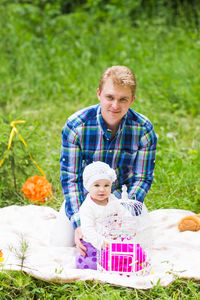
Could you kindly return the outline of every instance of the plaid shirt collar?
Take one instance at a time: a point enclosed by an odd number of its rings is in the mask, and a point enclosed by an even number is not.
[[[112,132],[107,126],[104,120],[103,119],[101,112],[101,108],[100,103],[97,108],[97,122],[100,126],[104,134],[107,139],[111,139]],[[120,124],[119,128],[116,134],[116,138],[117,137],[120,135],[127,118],[129,111],[128,111],[122,119],[122,120]]]

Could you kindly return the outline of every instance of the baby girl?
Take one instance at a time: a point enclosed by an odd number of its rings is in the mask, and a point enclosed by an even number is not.
[[[120,202],[111,192],[112,183],[116,180],[116,174],[114,170],[108,164],[98,161],[90,164],[85,167],[83,174],[83,184],[85,188],[89,193],[80,208],[80,213],[81,229],[84,237],[82,241],[83,245],[85,245],[87,249],[86,255],[85,257],[79,254],[77,255],[76,262],[77,268],[82,269],[97,269],[97,251],[102,247],[106,247],[106,243],[105,238],[102,234],[102,229],[104,221],[108,211],[112,218],[112,222],[115,222],[114,218],[117,217],[119,222],[121,214],[121,217],[125,210],[120,204]]]

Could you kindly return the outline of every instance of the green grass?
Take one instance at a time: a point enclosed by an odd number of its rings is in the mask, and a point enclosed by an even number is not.
[[[137,299],[189,299],[194,299],[199,300],[200,286],[200,282],[186,280],[184,279],[176,279],[174,283],[164,288],[158,285],[150,290],[139,290],[114,286],[103,283],[86,281],[82,282],[78,281],[73,283],[64,283],[62,284],[58,283],[46,282],[32,278],[24,273],[7,272],[5,273],[0,273],[1,284],[0,293],[0,299],[6,300],[11,299],[50,299],[81,299],[94,300],[99,299],[104,300],[117,300],[124,299],[128,300]]]
[[[96,90],[99,78],[105,67],[117,64],[124,64],[133,69],[136,75],[138,87],[134,109],[150,118],[158,135],[158,144],[154,182],[145,202],[150,210],[162,208],[177,208],[188,209],[198,213],[200,209],[200,178],[199,174],[200,164],[200,108],[199,104],[200,68],[199,54],[200,50],[199,31],[189,24],[180,23],[175,26],[166,24],[162,18],[144,19],[137,19],[134,24],[129,19],[119,18],[112,22],[95,20],[95,16],[89,16],[83,12],[50,18],[49,14],[43,15],[39,9],[33,6],[12,5],[0,6],[0,79],[0,101],[1,113],[4,118],[0,119],[1,132],[0,141],[0,160],[6,151],[11,128],[9,122],[20,118],[27,122],[17,126],[35,160],[45,172],[48,179],[52,184],[55,198],[49,205],[58,210],[63,200],[59,177],[59,157],[62,128],[68,116],[80,108],[97,103]],[[2,285],[0,289],[0,299],[64,299],[122,299],[199,299],[200,285],[196,281],[179,279],[164,289],[158,285],[154,289],[147,291],[116,287],[110,285],[91,282],[80,282],[61,284],[47,283],[31,278],[27,275],[19,273],[0,273]],[[0,207],[15,204],[23,205],[28,203],[21,193],[21,187],[27,178],[39,172],[28,156],[25,148],[17,136],[15,136],[13,145],[6,160],[0,170]],[[16,178],[14,187],[14,173]]]

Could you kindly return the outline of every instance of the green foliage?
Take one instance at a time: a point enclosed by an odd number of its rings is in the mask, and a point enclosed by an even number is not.
[[[44,282],[30,277],[23,272],[18,273],[13,271],[9,272],[0,272],[1,287],[0,288],[0,299],[52,299],[76,299],[107,300],[114,299],[118,300],[123,299],[127,300],[138,299],[189,299],[199,299],[200,287],[200,283],[193,281],[177,279],[171,286],[164,288],[158,285],[151,290],[140,290],[118,287],[98,282],[85,282],[65,283],[61,284],[61,283]]]
[[[0,126],[1,130],[0,145],[0,157],[5,159],[0,169],[0,202],[2,201],[1,207],[2,206],[12,205],[12,198],[18,199],[18,203],[21,204],[25,203],[25,199],[22,197],[21,192],[22,182],[26,180],[30,176],[34,170],[33,164],[29,156],[28,151],[35,152],[35,144],[30,142],[34,139],[34,129],[36,132],[37,128],[36,122],[30,126],[26,123],[22,124],[16,124],[16,127],[19,133],[27,144],[28,144],[28,148],[24,145],[17,133],[14,134],[11,145],[10,149],[8,151],[8,144],[12,128],[10,125],[11,121],[15,121],[11,115],[5,119],[5,116],[0,116]],[[34,124],[36,126],[33,128]],[[26,127],[29,126],[29,128]]]
[[[24,264],[27,258],[27,253],[29,246],[28,242],[25,239],[23,235],[20,238],[20,247],[18,248],[16,248],[12,246],[9,247],[9,251],[14,253],[14,254],[19,262],[20,270],[22,271],[25,266],[25,264]]]
[[[137,98],[134,104],[135,110],[147,115],[152,121],[159,136],[156,172],[159,182],[155,176],[154,184],[147,200],[152,208],[173,206],[180,207],[184,202],[184,207],[198,211],[199,202],[197,185],[199,184],[197,177],[193,178],[193,167],[197,173],[199,164],[198,157],[190,155],[189,150],[199,151],[198,117],[200,113],[199,98],[199,88],[200,78],[199,73],[200,63],[198,54],[200,49],[199,34],[190,23],[181,23],[182,18],[177,18],[177,26],[166,26],[167,6],[159,2],[162,9],[156,10],[153,19],[144,19],[142,14],[134,20],[134,26],[131,18],[127,17],[132,9],[139,9],[140,4],[146,7],[145,2],[135,1],[88,1],[76,6],[80,9],[68,15],[53,14],[53,9],[44,9],[48,3],[54,5],[53,2],[41,2],[42,8],[35,2],[8,2],[0,7],[0,32],[1,36],[0,51],[0,75],[3,79],[0,84],[0,103],[3,115],[8,117],[1,120],[2,133],[0,143],[0,158],[5,154],[11,128],[9,124],[14,119],[26,119],[26,125],[20,125],[21,133],[28,145],[30,152],[53,184],[54,193],[59,200],[56,205],[57,209],[62,199],[59,180],[59,166],[60,134],[67,117],[75,111],[83,107],[97,102],[96,91],[98,84],[98,79],[105,67],[117,64],[124,64],[133,69],[136,74],[138,86],[137,91]],[[20,192],[22,185],[29,176],[33,176],[37,171],[30,159],[24,146],[16,135],[12,147],[5,162],[1,168],[0,191],[1,206],[16,201],[16,196],[20,204],[25,201]],[[103,13],[108,14],[108,19],[98,15],[97,9]],[[175,133],[175,139],[166,138],[168,133]],[[160,201],[160,193],[165,192],[165,201]],[[184,185],[184,192],[180,191]],[[154,198],[153,205],[150,199]],[[180,173],[182,178],[178,179]]]
[[[177,24],[177,21],[183,23],[183,24],[189,22],[191,26],[199,28],[199,12],[200,4],[198,0],[173,0],[169,1],[163,0],[121,0],[73,0],[75,1],[67,0],[59,0],[55,1],[51,0],[2,0],[2,4],[7,7],[11,4],[17,5],[28,11],[33,9],[33,7],[39,9],[41,13],[45,18],[49,17],[54,18],[59,15],[68,14],[79,12],[87,13],[97,21],[107,21],[105,20],[115,21],[122,18],[125,20],[131,20],[131,24],[136,24],[141,21],[150,20],[167,24]]]

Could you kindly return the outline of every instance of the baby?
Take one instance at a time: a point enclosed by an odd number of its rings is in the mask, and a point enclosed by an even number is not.
[[[76,260],[76,264],[77,268],[82,269],[97,269],[97,249],[107,246],[106,245],[105,239],[102,235],[102,225],[106,216],[109,210],[109,215],[112,215],[114,219],[116,215],[118,220],[119,219],[124,210],[119,201],[111,192],[112,183],[116,180],[116,173],[108,164],[98,161],[90,164],[85,167],[83,174],[83,184],[86,190],[89,192],[85,200],[81,206],[79,211],[80,213],[81,229],[84,237],[82,241],[83,245],[85,245],[87,249],[86,255],[85,257],[79,254],[77,255]],[[114,223],[116,221],[113,219]]]

